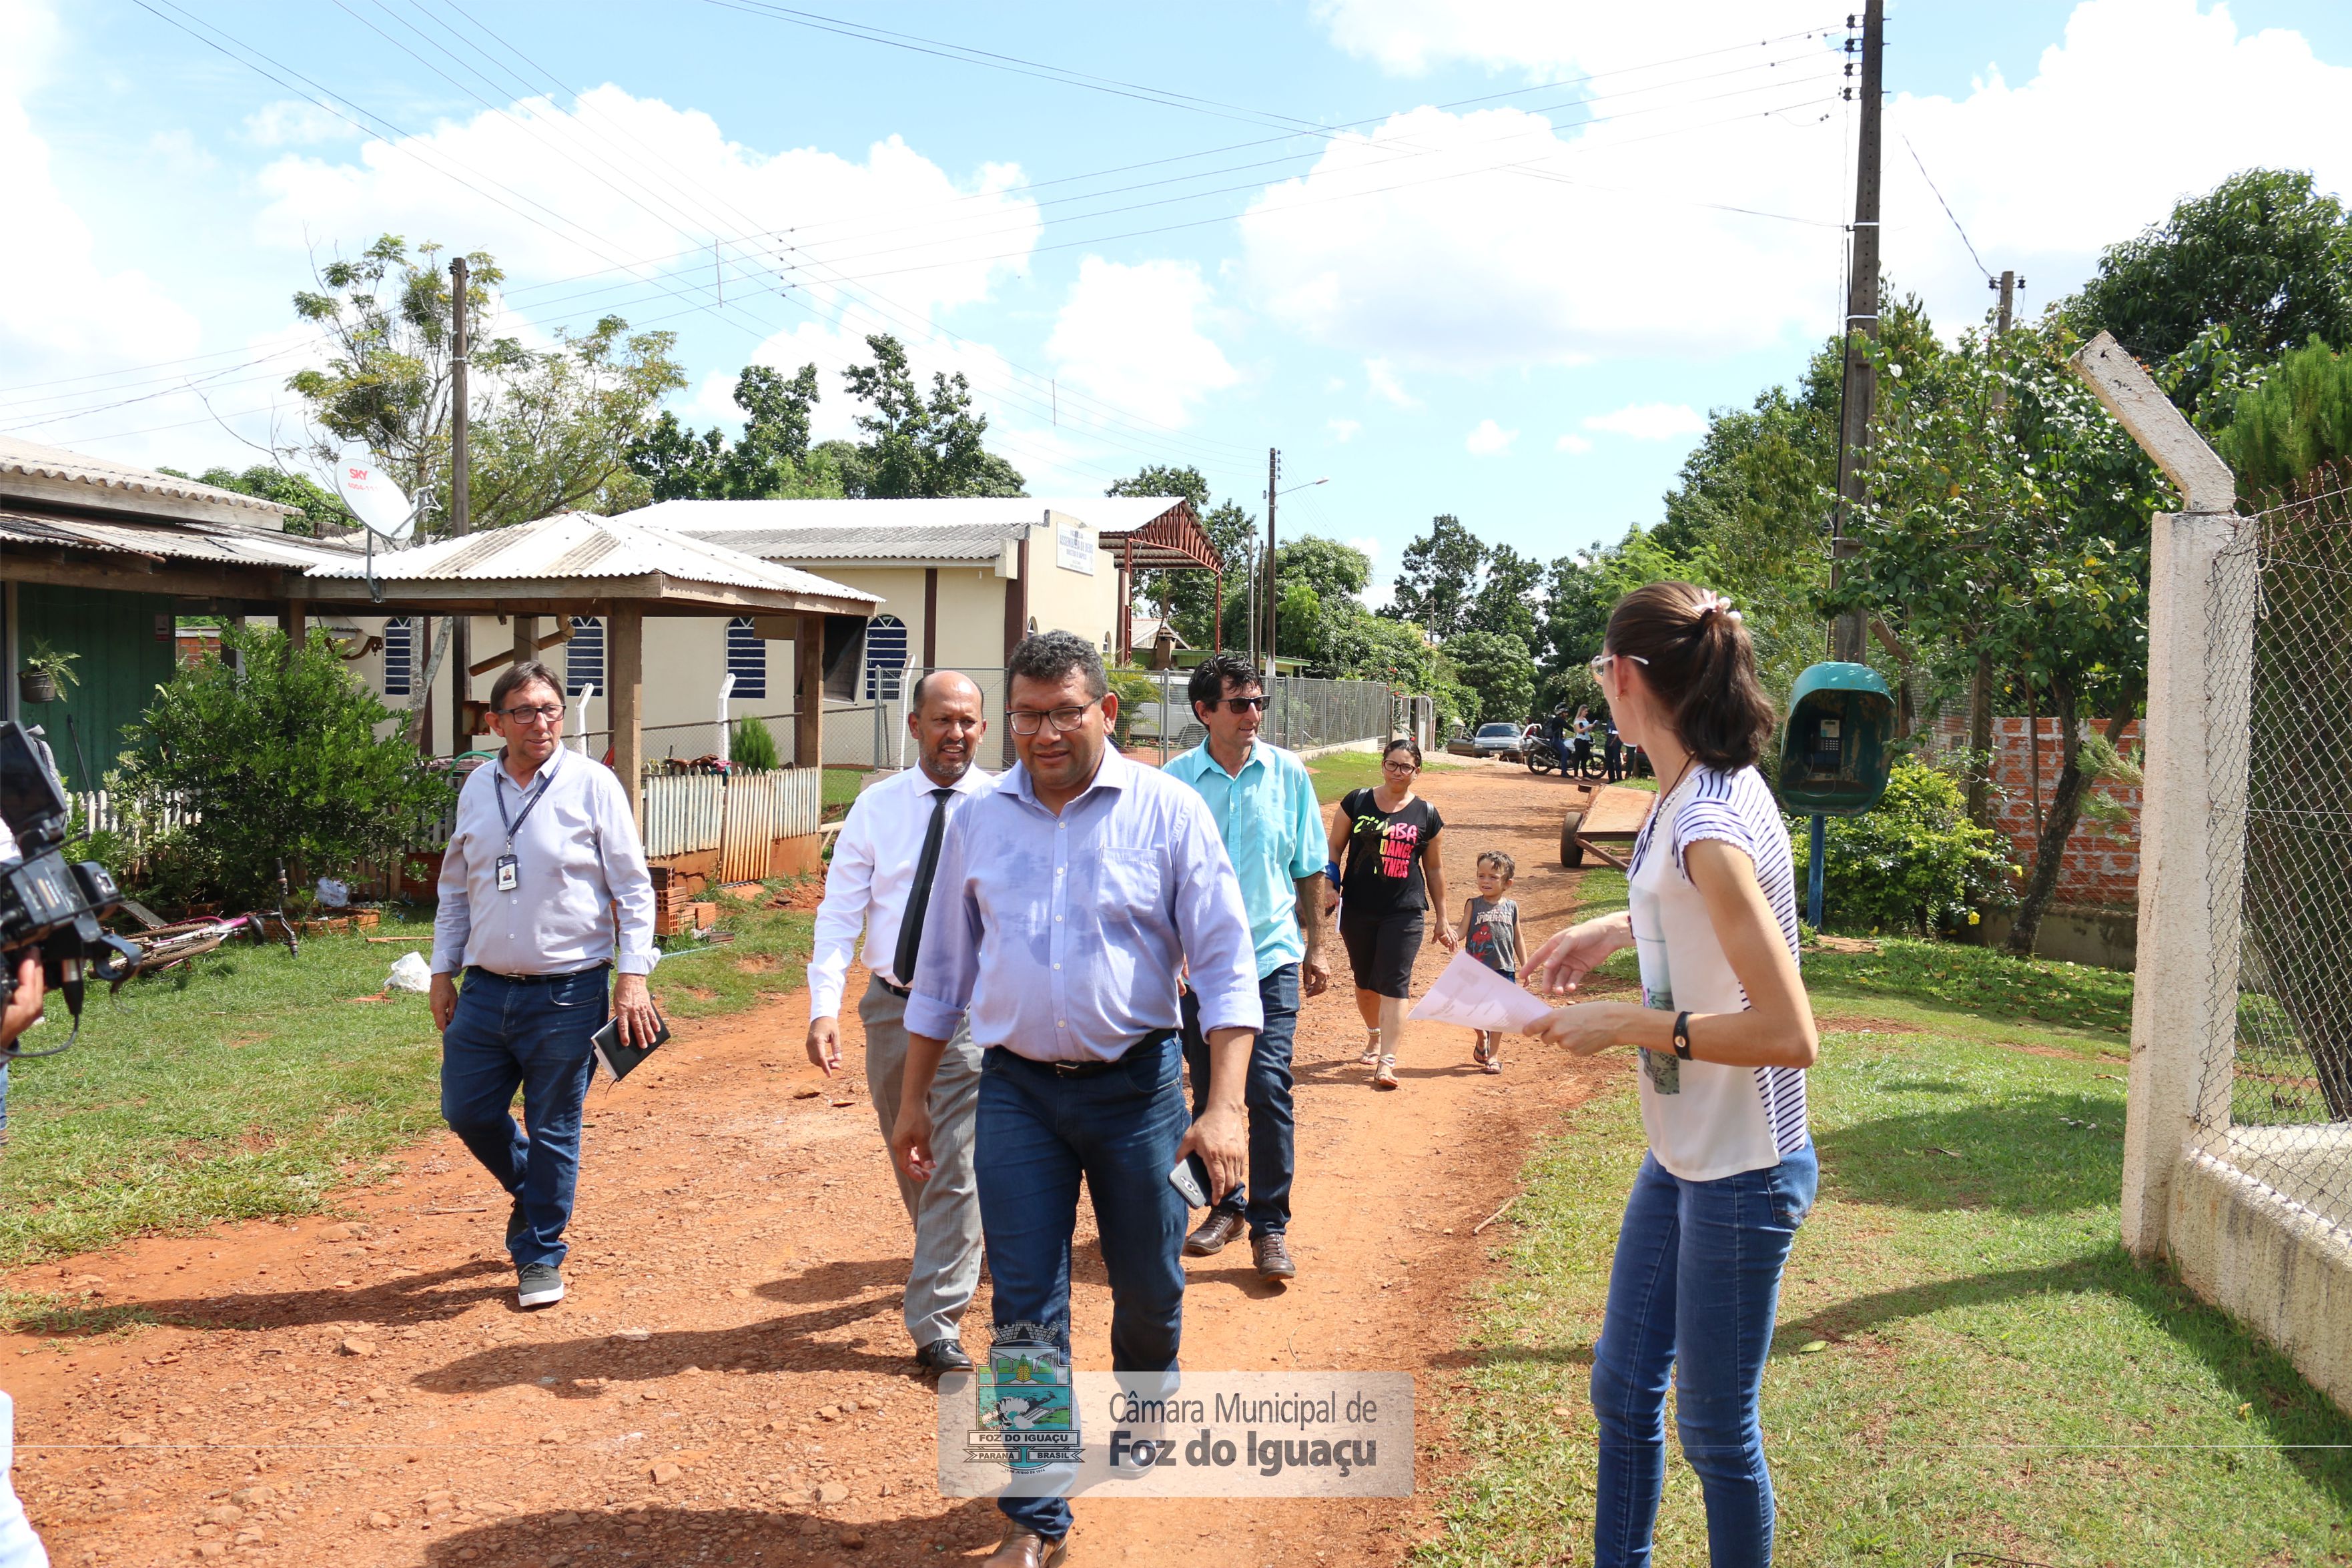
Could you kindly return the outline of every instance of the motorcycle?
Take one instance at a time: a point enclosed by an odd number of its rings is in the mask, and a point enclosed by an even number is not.
[[[1527,747],[1525,761],[1531,773],[1540,774],[1564,771],[1564,760],[1561,754],[1549,739],[1538,738]]]

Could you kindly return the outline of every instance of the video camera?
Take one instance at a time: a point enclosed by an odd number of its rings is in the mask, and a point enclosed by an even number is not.
[[[21,858],[0,865],[0,1007],[4,1007],[16,990],[16,966],[26,949],[37,949],[44,965],[45,984],[65,995],[75,1029],[64,1044],[43,1051],[21,1051],[0,1045],[0,1061],[58,1054],[77,1040],[87,976],[119,985],[134,971],[140,954],[129,942],[104,931],[100,921],[121,909],[121,892],[109,871],[97,862],[68,863],[61,851],[71,818],[70,805],[22,724],[0,720],[0,819],[14,835]]]

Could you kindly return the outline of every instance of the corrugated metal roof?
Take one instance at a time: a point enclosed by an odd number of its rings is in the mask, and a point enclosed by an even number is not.
[[[877,527],[822,524],[786,529],[704,531],[689,526],[680,532],[774,561],[992,562],[1000,557],[1008,541],[1020,537],[1023,525],[978,523]]]
[[[397,584],[632,577],[657,574],[688,582],[879,603],[877,596],[717,543],[638,521],[641,512],[615,519],[572,510],[530,522],[375,555],[373,575],[380,583]],[[312,570],[313,576],[360,580],[369,574],[363,560],[347,559]]]
[[[353,549],[342,542],[328,542],[248,525],[175,521],[104,521],[0,506],[0,538],[24,543],[212,563],[301,570],[355,560]]]
[[[92,504],[122,504],[131,495],[146,494],[219,508],[229,518],[278,520],[299,510],[150,469],[0,435],[0,494],[13,493],[7,480],[10,476],[53,479],[119,494],[103,499],[94,498]]]
[[[700,537],[715,538],[740,533],[775,534],[854,530],[865,532],[919,529],[1011,530],[1043,523],[1048,509],[1100,531],[1141,528],[1183,502],[1177,497],[1090,497],[958,498],[891,500],[821,499],[817,500],[677,500],[659,502],[625,515]],[[890,542],[901,542],[894,531]]]

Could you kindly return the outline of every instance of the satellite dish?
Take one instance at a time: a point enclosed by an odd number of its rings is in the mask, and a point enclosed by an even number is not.
[[[390,477],[365,460],[339,459],[333,470],[334,488],[341,498],[363,524],[389,539],[398,541],[407,536],[415,516],[408,498]]]

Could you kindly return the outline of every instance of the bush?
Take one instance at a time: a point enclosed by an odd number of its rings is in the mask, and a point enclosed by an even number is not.
[[[152,822],[167,798],[197,818],[152,844],[158,879],[184,899],[215,898],[231,909],[274,905],[279,864],[298,889],[318,876],[349,878],[410,848],[454,797],[449,781],[426,764],[401,728],[378,735],[394,713],[349,673],[322,629],[296,650],[279,630],[229,626],[223,633],[223,652],[241,656],[242,668],[214,654],[176,672],[126,738],[131,746],[108,783],[135,815]]]
[[[1108,689],[1118,698],[1119,709],[1114,722],[1114,740],[1122,749],[1129,744],[1133,722],[1144,705],[1160,701],[1159,687],[1150,676],[1137,670],[1122,668],[1108,671]],[[1181,732],[1182,724],[1191,718],[1189,710],[1182,710],[1181,685],[1176,689],[1179,694],[1166,717],[1171,731],[1170,739]]]
[[[2010,901],[2011,869],[1998,835],[1968,820],[1962,789],[1950,774],[1907,760],[1895,765],[1878,806],[1860,816],[1831,817],[1826,826],[1824,922],[1843,930],[1928,933],[1967,925],[1970,910],[2003,907]],[[1810,819],[1793,817],[1790,826],[1801,900],[1809,872]]]
[[[758,716],[747,716],[736,721],[730,753],[732,763],[739,768],[748,770],[772,770],[780,765],[779,752],[773,734]]]

